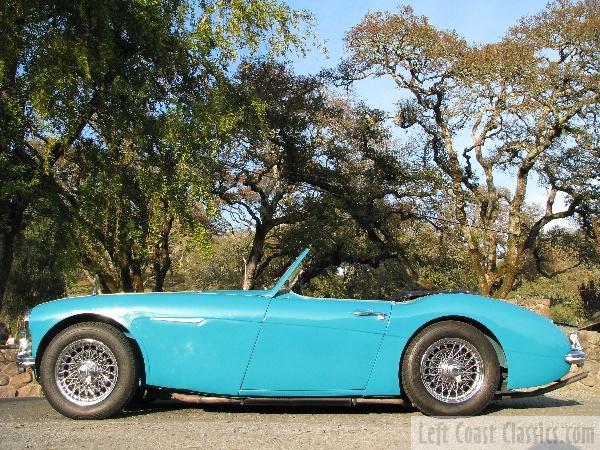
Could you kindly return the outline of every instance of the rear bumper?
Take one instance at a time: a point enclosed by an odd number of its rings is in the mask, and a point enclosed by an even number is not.
[[[569,364],[574,364],[578,366],[578,367],[582,367],[584,365],[585,359],[585,352],[582,351],[584,350],[574,350],[570,352],[565,356],[565,361]]]

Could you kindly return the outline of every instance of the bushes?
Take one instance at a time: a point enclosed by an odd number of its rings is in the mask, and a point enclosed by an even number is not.
[[[587,283],[580,284],[579,291],[580,295],[582,304],[583,313],[586,318],[591,318],[594,313],[600,310],[600,287],[593,281],[595,280],[591,280]]]
[[[40,303],[53,299],[59,298],[65,295],[69,270],[69,253],[67,248],[69,240],[65,234],[65,229],[60,225],[47,218],[39,217],[31,225],[26,233],[19,238],[16,244],[15,258],[9,278],[4,299],[4,306],[0,320],[6,324],[12,334],[16,335],[22,325],[22,319],[28,309]]]

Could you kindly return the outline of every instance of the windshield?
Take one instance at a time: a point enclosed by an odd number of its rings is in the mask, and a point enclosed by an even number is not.
[[[268,295],[272,297],[283,291],[284,292],[289,292],[296,282],[301,272],[301,266],[300,268],[302,262],[309,252],[309,249],[305,249],[298,257],[289,267],[280,279],[270,291],[268,291]]]
[[[289,278],[284,284],[280,290],[279,289],[279,293],[286,293],[290,292],[297,283],[303,271],[302,268],[302,264],[300,264],[292,273]]]

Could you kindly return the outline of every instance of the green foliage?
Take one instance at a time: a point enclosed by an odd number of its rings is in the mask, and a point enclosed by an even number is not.
[[[399,299],[401,291],[411,289],[410,283],[403,279],[402,271],[397,261],[384,261],[375,268],[365,264],[345,264],[338,268],[329,268],[302,287],[302,294],[327,298],[385,299],[390,300]]]
[[[13,332],[22,325],[23,316],[28,309],[40,303],[62,297],[66,294],[70,274],[75,263],[72,250],[69,232],[59,220],[42,216],[38,210],[36,216],[31,220],[26,233],[20,237],[16,244],[16,257],[14,261],[5,296],[5,302],[1,317],[2,321],[10,325]],[[46,213],[51,212],[45,208]]]
[[[142,289],[145,273],[151,266],[159,289],[170,262],[168,241],[174,223],[200,238],[199,216],[217,212],[210,195],[213,180],[207,165],[237,119],[227,90],[229,71],[241,54],[279,56],[294,48],[302,51],[306,32],[310,27],[310,15],[276,0],[241,1],[145,0],[66,1],[8,0],[0,4],[0,123],[7,124],[0,129],[0,263],[0,308],[16,238],[28,224],[21,219],[32,203],[44,198],[61,204],[76,233],[80,263],[85,269],[101,275],[104,291]]]
[[[568,303],[563,303],[551,306],[550,311],[550,316],[553,321],[557,323],[567,324],[572,325],[577,325],[582,322],[581,313],[581,309],[575,305]]]
[[[394,12],[369,13],[345,35],[350,56],[340,66],[340,77],[348,83],[371,76],[389,76],[401,91],[403,98],[396,119],[404,139],[418,138],[428,142],[422,150],[423,158],[433,161],[452,199],[451,220],[460,223],[463,243],[468,248],[470,265],[477,278],[479,293],[507,297],[521,274],[521,262],[531,250],[535,252],[543,227],[556,220],[574,216],[576,212],[597,202],[599,172],[597,115],[600,98],[598,90],[598,0],[581,1],[558,0],[548,4],[542,12],[522,19],[499,42],[482,45],[468,43],[454,31],[436,29],[425,16],[417,16],[409,5]],[[533,216],[527,203],[527,179],[533,172],[548,190],[545,209]],[[509,196],[498,184],[499,173],[511,184]],[[564,197],[564,207],[554,204],[558,194]],[[507,232],[504,238],[496,229]]]
[[[204,2],[198,13],[190,10],[190,22],[197,24],[192,35],[198,50],[202,53],[207,54],[215,49],[219,50],[220,62],[224,64],[237,58],[242,50],[254,56],[262,47],[267,49],[272,56],[284,56],[291,48],[304,54],[307,44],[306,39],[311,32],[312,15],[306,10],[294,10],[284,3],[274,0],[251,1],[239,0],[226,1],[217,0]]]
[[[240,289],[243,275],[244,260],[251,237],[248,233],[238,232],[240,233],[227,233],[213,238],[210,248],[205,248],[201,251],[185,236],[175,236],[173,245],[174,267],[167,279],[165,285],[168,290],[203,290],[226,289]]]
[[[551,300],[551,312],[553,320],[564,323],[579,324],[589,318],[598,307],[598,303],[595,301],[597,294],[594,280],[598,279],[600,272],[598,265],[579,266],[550,278],[542,276],[538,274],[532,275],[527,279],[522,279],[517,288],[511,292],[509,298],[521,299],[528,298],[545,298]],[[550,264],[564,263],[562,256],[567,252],[561,252],[561,244],[556,244],[556,251],[557,255],[555,260],[550,260]]]
[[[587,283],[582,283],[579,288],[582,304],[583,312],[586,318],[590,318],[596,313],[600,310],[600,286],[593,280],[591,280]]]
[[[332,92],[323,76],[299,76],[273,59],[314,45],[309,12],[295,10],[280,0],[103,0],[6,0],[0,4],[0,254],[0,297],[5,299],[4,315],[14,323],[28,306],[70,292],[89,290],[81,274],[100,276],[104,291],[158,289],[210,289],[269,286],[305,246],[313,249],[302,279],[304,292],[322,297],[397,298],[401,290],[419,288],[478,291],[502,296],[551,298],[554,320],[577,323],[598,308],[598,187],[598,1],[555,1],[539,14],[522,20],[499,42],[487,45],[469,44],[454,32],[438,30],[406,6],[395,14],[371,13],[346,36],[351,56],[339,70],[349,83],[353,77],[389,75],[409,97],[400,102],[396,123],[402,130],[393,134],[387,114]],[[526,182],[532,171],[550,192],[544,209],[526,203]],[[577,214],[587,232],[547,227],[553,220]],[[514,190],[500,187],[494,177],[501,173],[516,175]],[[233,232],[224,232],[224,218],[233,222]],[[473,138],[464,149],[464,135]]]
[[[553,304],[567,304],[572,305],[576,308],[580,308],[579,301],[579,296],[577,290],[565,283],[565,277],[552,278],[536,277],[530,281],[523,281],[521,285],[510,294],[509,298],[519,299],[532,298],[547,298],[551,300]]]

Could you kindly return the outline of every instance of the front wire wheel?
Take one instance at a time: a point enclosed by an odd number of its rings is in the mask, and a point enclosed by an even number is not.
[[[70,326],[56,335],[50,342],[43,354],[40,365],[40,379],[46,398],[57,411],[68,417],[76,419],[100,419],[112,416],[120,412],[132,399],[138,387],[140,369],[136,354],[131,344],[121,331],[108,324],[95,322],[85,322]]]
[[[91,406],[101,402],[107,398],[115,388],[118,378],[118,364],[116,358],[110,348],[98,340],[86,338],[74,341],[62,350],[56,362],[55,369],[55,381],[61,393],[72,402],[80,406]]]
[[[471,325],[456,321],[444,321],[433,324],[421,331],[410,343],[403,359],[401,370],[401,381],[403,389],[413,404],[427,415],[473,415],[479,413],[493,399],[499,383],[500,371],[497,356],[493,347],[486,336],[479,330]]]

